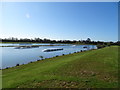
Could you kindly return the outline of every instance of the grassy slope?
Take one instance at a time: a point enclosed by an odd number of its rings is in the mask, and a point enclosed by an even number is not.
[[[118,56],[118,47],[116,46],[112,47],[107,47],[102,49],[89,51],[85,52],[67,55],[44,60],[16,67],[8,69],[3,70],[3,88],[36,88],[40,87],[45,88],[45,87],[52,88],[56,87],[61,88],[59,87],[66,88],[70,88],[68,87],[75,88],[89,88],[87,87],[94,88],[110,88],[117,87],[117,79],[118,71],[117,73],[118,68],[118,64],[117,60]]]

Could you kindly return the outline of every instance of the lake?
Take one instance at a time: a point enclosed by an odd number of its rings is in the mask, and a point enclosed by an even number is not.
[[[35,48],[19,49],[15,49],[15,47],[0,47],[0,54],[2,58],[2,62],[0,62],[1,68],[12,67],[17,65],[15,64],[26,64],[32,61],[32,62],[41,59],[40,56],[43,56],[45,58],[50,58],[55,56],[58,55],[73,53],[81,50],[84,50],[97,49],[96,45],[72,45],[68,44],[70,45],[60,46],[42,46]],[[63,50],[57,51],[47,52],[43,52],[44,49],[48,49],[46,48],[63,48]],[[90,47],[88,48],[82,48],[85,46]],[[50,45],[48,44],[43,44],[46,45]],[[8,45],[12,45],[14,44],[10,44]],[[5,43],[4,45],[6,45]],[[34,45],[33,43],[32,45]]]
[[[0,43],[0,46],[14,46],[27,45],[71,45],[69,44],[56,44],[44,43]]]

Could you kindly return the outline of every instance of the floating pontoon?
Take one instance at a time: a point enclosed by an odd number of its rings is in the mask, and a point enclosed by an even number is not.
[[[49,49],[44,49],[43,52],[47,52],[56,51],[63,50],[63,48],[51,48]]]

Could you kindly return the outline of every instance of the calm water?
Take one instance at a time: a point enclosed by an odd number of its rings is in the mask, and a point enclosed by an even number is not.
[[[57,55],[59,55],[73,53],[77,51],[83,50],[87,50],[87,49],[82,47],[87,46],[90,48],[88,49],[96,49],[98,48],[94,45],[75,45],[77,46],[71,45],[67,45],[65,46],[43,46],[36,48],[20,49],[14,49],[14,47],[0,47],[0,55],[2,55],[2,65],[1,67],[3,68],[15,66],[17,64],[26,64],[30,62],[31,61],[37,61],[38,59],[42,59],[38,56],[43,56],[44,58],[48,58],[53,57]],[[46,52],[41,51],[48,48],[62,48],[64,49],[60,51]],[[1,61],[0,64],[1,66]]]
[[[32,43],[34,44],[26,43],[28,44],[24,43],[17,44],[13,43],[0,43],[0,46],[13,46],[26,45],[52,45],[49,43]],[[51,44],[54,45],[71,45],[69,44]]]

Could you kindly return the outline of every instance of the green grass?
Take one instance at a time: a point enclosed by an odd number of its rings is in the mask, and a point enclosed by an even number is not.
[[[15,67],[7,69],[4,69],[2,73],[3,73],[3,88],[117,88],[118,86],[118,46],[111,46],[113,47],[108,47],[96,50],[87,51],[79,53],[72,54],[63,56],[56,57],[35,62],[28,64]]]

